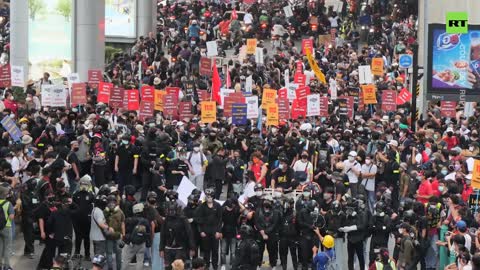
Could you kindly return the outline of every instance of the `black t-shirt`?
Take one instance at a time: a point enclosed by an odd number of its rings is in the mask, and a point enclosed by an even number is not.
[[[45,227],[45,234],[47,235],[51,233],[52,233],[52,228],[47,221],[51,215],[52,212],[45,202],[39,205],[39,206],[34,212],[36,219],[43,219]]]
[[[75,152],[71,152],[67,157],[67,162],[71,164],[72,166],[72,168],[67,171],[67,177],[68,175],[69,179],[72,179],[76,177],[76,175],[73,169],[73,165],[74,163],[77,167],[79,174],[80,172],[80,162]],[[79,175],[80,177],[82,176],[80,175]]]
[[[342,196],[346,193],[346,189],[344,183],[341,181],[336,180],[338,181],[335,184],[335,193],[336,195],[341,194]]]
[[[294,174],[293,169],[289,168],[288,166],[287,171],[284,172],[280,169],[276,170],[273,175],[271,179],[275,181],[275,187],[280,187],[283,189],[287,189],[291,187],[292,185],[292,179],[294,178]]]
[[[134,163],[134,156],[138,154],[134,146],[130,145],[126,146],[122,144],[118,149],[117,155],[119,158],[118,167],[119,171],[126,172],[132,171]]]
[[[170,172],[175,171],[180,171],[184,172],[184,175],[188,177],[188,172],[189,168],[187,164],[182,160],[178,159],[175,159],[170,163],[168,167],[168,171],[166,187],[170,189],[174,187],[173,186],[177,185],[178,186],[182,180],[183,176],[182,174],[173,174]]]

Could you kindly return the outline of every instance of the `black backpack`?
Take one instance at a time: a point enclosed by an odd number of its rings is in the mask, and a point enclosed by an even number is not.
[[[2,208],[0,212],[1,212],[0,215],[0,230],[2,230],[6,227],[7,221],[7,216],[5,214],[5,210],[4,212],[3,207],[6,203],[10,203],[9,202],[8,200],[3,201],[5,202],[0,203],[0,207]]]
[[[253,266],[253,265],[257,265],[260,260],[261,260],[260,253],[260,249],[258,244],[255,240],[251,239],[248,240],[248,244],[250,249],[250,262],[249,264]]]

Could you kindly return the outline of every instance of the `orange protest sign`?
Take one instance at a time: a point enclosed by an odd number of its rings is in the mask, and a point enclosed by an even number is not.
[[[266,108],[271,104],[276,104],[277,92],[275,89],[269,89],[267,88],[263,90],[262,99],[262,108]]]
[[[372,58],[371,63],[371,70],[373,75],[382,76],[384,72],[383,68],[384,64],[383,58]]]
[[[214,101],[205,101],[201,102],[201,121],[204,123],[211,123],[216,121],[216,102]]]
[[[363,97],[364,104],[377,104],[376,91],[376,89],[374,85],[370,84],[371,85],[362,85],[362,89]]]
[[[247,43],[246,52],[248,54],[255,54],[256,52],[257,43],[257,39],[253,38],[254,39],[247,39]]]
[[[474,160],[474,164],[473,167],[471,184],[472,188],[480,188],[480,160],[476,160],[478,159]]]
[[[275,126],[279,124],[279,111],[278,104],[270,104],[267,108],[267,114],[266,125],[269,126]]]
[[[164,106],[163,101],[164,99],[164,95],[167,93],[163,90],[154,90],[154,110],[163,111]]]

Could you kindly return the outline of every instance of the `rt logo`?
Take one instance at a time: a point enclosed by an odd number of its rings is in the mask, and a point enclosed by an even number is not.
[[[447,12],[446,17],[446,33],[451,34],[467,34],[468,32],[468,13],[466,12]]]

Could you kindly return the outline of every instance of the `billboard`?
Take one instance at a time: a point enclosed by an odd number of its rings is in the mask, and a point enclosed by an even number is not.
[[[445,24],[429,24],[429,41],[427,77],[427,98],[432,100],[469,101],[480,101],[480,25],[469,25],[467,34],[447,34]]]
[[[29,0],[28,38],[29,72],[28,77],[36,80],[41,78],[44,72],[49,72],[52,78],[66,77],[72,72],[71,69],[73,49],[72,27],[73,5],[72,0]]]
[[[105,0],[105,36],[108,37],[132,38],[136,38],[136,0]]]

